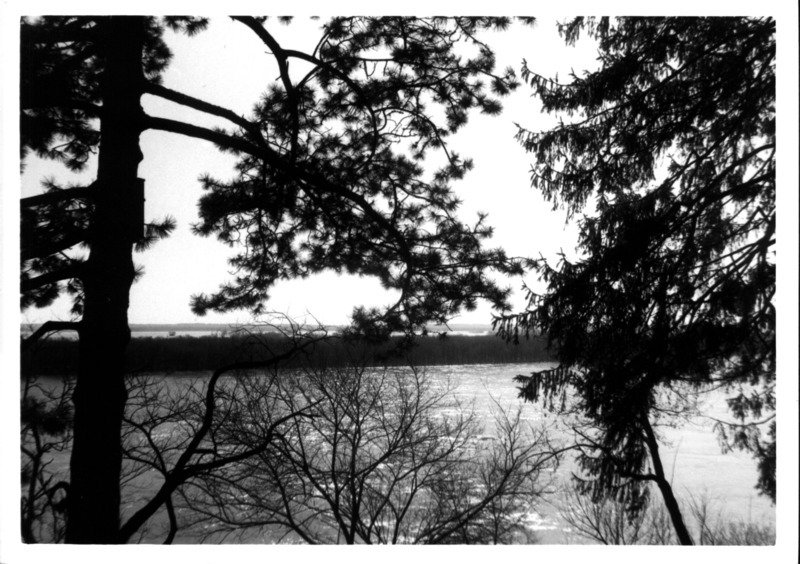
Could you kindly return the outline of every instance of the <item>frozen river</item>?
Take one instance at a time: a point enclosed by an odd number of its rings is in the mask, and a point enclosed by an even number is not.
[[[677,427],[661,427],[662,446],[661,453],[667,475],[672,477],[672,486],[678,497],[684,499],[705,497],[711,502],[713,510],[732,520],[754,521],[763,524],[775,522],[775,509],[767,499],[758,495],[754,488],[757,478],[756,464],[749,454],[740,452],[722,453],[710,418],[700,415]],[[538,405],[523,403],[519,398],[514,376],[546,368],[547,364],[493,364],[489,365],[466,365],[432,366],[425,369],[432,382],[455,384],[454,395],[463,405],[472,406],[486,424],[486,433],[491,435],[492,410],[498,407],[511,410],[522,409],[522,419],[534,426],[547,425],[552,427],[550,434],[560,444],[568,444],[572,436],[561,420]],[[528,520],[529,527],[535,531],[539,542],[554,544],[581,542],[570,531],[560,516],[558,507],[563,504],[562,493],[557,493],[535,507]],[[717,392],[701,401],[699,413],[727,420],[724,396]],[[147,500],[147,487],[134,495],[123,493],[124,512],[132,513]],[[577,467],[569,458],[561,464],[554,477],[557,483],[569,485],[571,474]],[[181,386],[207,375],[195,373],[169,376],[171,386]],[[65,473],[68,466],[67,455],[60,455],[56,463]],[[175,542],[192,542],[179,534]]]

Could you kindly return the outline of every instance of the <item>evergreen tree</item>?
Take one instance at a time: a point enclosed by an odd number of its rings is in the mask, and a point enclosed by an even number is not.
[[[535,269],[547,285],[542,295],[530,291],[527,311],[496,321],[498,328],[511,338],[529,330],[545,332],[561,363],[558,369],[520,378],[527,400],[553,399],[571,389],[577,410],[598,430],[583,437],[589,443],[578,459],[589,478],[581,488],[597,498],[613,495],[624,498],[632,512],[642,508],[649,482],[659,487],[682,543],[692,543],[659,457],[656,425],[687,409],[695,392],[719,387],[736,392],[728,402],[739,423],[719,426],[727,445],[752,450],[760,467],[759,490],[775,500],[775,70],[775,22],[769,18],[577,18],[559,27],[564,39],[572,44],[583,31],[598,42],[599,68],[562,84],[522,69],[546,110],[564,116],[556,128],[543,132],[519,131],[518,141],[535,156],[531,184],[572,215],[582,213],[577,259],[562,258],[556,266],[538,260]],[[768,438],[759,430],[768,423]]]
[[[122,360],[130,335],[127,319],[129,289],[136,275],[131,252],[172,231],[172,219],[143,225],[143,183],[137,176],[140,134],[147,129],[176,133],[211,142],[237,156],[237,175],[227,182],[206,177],[197,233],[216,236],[225,243],[242,242],[242,250],[232,261],[238,276],[214,294],[193,297],[195,313],[243,308],[260,313],[274,282],[330,269],[379,277],[385,287],[400,290],[397,302],[384,310],[354,309],[352,333],[384,338],[393,330],[412,333],[428,322],[443,322],[483,297],[502,307],[507,294],[487,277],[487,271],[520,272],[500,250],[486,250],[481,243],[491,234],[482,217],[473,226],[462,223],[455,215],[459,203],[449,184],[469,170],[471,162],[447,150],[446,138],[465,124],[470,110],[499,113],[498,99],[518,85],[511,70],[495,75],[493,51],[475,37],[481,30],[505,28],[505,18],[335,18],[321,26],[321,39],[312,53],[283,49],[270,32],[266,18],[236,17],[245,33],[255,33],[281,73],[248,117],[167,88],[159,79],[171,56],[164,38],[167,27],[194,35],[208,25],[202,17],[27,17],[21,21],[21,137],[24,161],[28,152],[62,161],[71,170],[81,170],[97,152],[97,179],[89,186],[60,186],[50,182],[46,193],[22,200],[22,307],[49,305],[63,290],[73,294],[76,323],[46,323],[33,337],[58,329],[76,329],[80,338],[80,366],[74,398],[74,436],[67,504],[66,542],[114,543],[119,541],[120,424],[126,402]],[[145,115],[139,100],[146,93],[229,121],[229,129],[210,129],[191,123]],[[443,150],[447,164],[427,181],[421,164],[431,150]],[[300,60],[309,70],[301,76],[290,73],[289,63]],[[463,56],[462,44],[474,52]]]

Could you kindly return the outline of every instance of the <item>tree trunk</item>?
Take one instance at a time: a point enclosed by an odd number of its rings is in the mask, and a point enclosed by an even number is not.
[[[693,540],[683,520],[679,505],[675,497],[670,484],[665,475],[662,462],[660,457],[657,440],[647,417],[643,416],[643,426],[645,431],[647,444],[653,464],[656,477],[656,482],[662,495],[664,501],[679,540],[682,545],[694,545]]]
[[[80,364],[74,396],[74,438],[70,466],[71,475],[67,517],[66,542],[101,544],[118,542],[120,515],[121,423],[127,398],[123,368],[124,353],[130,337],[127,315],[130,287],[134,277],[132,243],[136,238],[130,227],[141,214],[136,202],[137,189],[141,186],[136,173],[142,156],[139,146],[142,119],[141,90],[144,26],[142,17],[107,17],[98,26],[104,70],[101,87],[103,104],[95,206],[90,238],[90,253],[83,278],[85,302],[80,331]]]

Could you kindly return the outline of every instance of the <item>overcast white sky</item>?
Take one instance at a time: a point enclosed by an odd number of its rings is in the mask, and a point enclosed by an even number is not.
[[[224,322],[238,323],[250,320],[247,311],[194,317],[188,305],[192,293],[213,291],[229,278],[226,259],[232,251],[215,240],[191,235],[190,224],[197,220],[196,204],[201,192],[197,177],[205,171],[222,178],[230,176],[233,158],[219,153],[210,143],[160,131],[147,131],[141,139],[144,156],[138,173],[146,182],[146,215],[149,221],[171,213],[179,221],[175,234],[134,259],[145,268],[145,275],[133,286],[129,314],[131,323]],[[474,113],[469,123],[451,142],[452,149],[475,160],[475,169],[453,187],[463,202],[461,219],[472,224],[480,211],[489,213],[489,223],[496,229],[491,245],[503,247],[512,256],[553,256],[562,248],[569,252],[574,246],[574,228],[566,226],[564,213],[553,211],[530,186],[528,173],[530,158],[514,139],[517,122],[535,130],[554,122],[552,117],[542,116],[528,86],[523,85],[505,101],[505,111],[497,118]],[[214,18],[209,29],[193,38],[169,33],[167,39],[175,58],[164,76],[164,85],[247,115],[254,102],[278,74],[272,58],[252,32],[226,17]],[[392,300],[374,279],[329,274],[302,280],[285,281],[274,288],[268,309],[293,315],[309,314],[326,323],[344,323],[355,305],[388,305]],[[524,58],[540,75],[565,77],[573,69],[579,71],[593,65],[597,54],[590,41],[568,48],[556,33],[555,18],[546,17],[533,29],[516,24],[508,32],[484,34],[483,38],[497,50],[498,70],[511,66],[518,71]],[[272,30],[284,46],[307,50],[315,44],[320,23],[300,18],[287,27],[271,21]],[[39,192],[41,178],[50,176],[65,182],[70,176],[59,163],[30,160],[21,183],[24,197]],[[148,113],[198,123],[226,125],[195,112],[147,95],[142,103]],[[23,312],[23,322],[37,323],[53,318],[68,319],[70,302],[66,296],[48,309]],[[463,314],[456,322],[487,323],[491,320],[489,304],[482,304],[477,311]],[[72,182],[93,180],[92,167]],[[522,279],[503,281],[518,291]],[[522,293],[517,291],[517,306],[523,307]]]

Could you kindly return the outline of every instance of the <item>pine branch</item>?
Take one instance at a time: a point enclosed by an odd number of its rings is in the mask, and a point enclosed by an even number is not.
[[[68,267],[43,274],[35,277],[22,280],[21,285],[21,292],[25,293],[45,285],[51,284],[63,280],[80,277],[83,270],[83,263],[79,262]]]
[[[253,124],[241,116],[230,110],[168,88],[162,85],[146,81],[143,86],[143,91],[148,94],[154,95],[187,107],[225,119],[241,127],[247,131],[253,133],[256,129]]]
[[[64,25],[56,27],[47,26],[47,27],[27,23],[23,23],[21,30],[21,42],[28,45],[37,44],[49,44],[73,42],[82,42],[97,41],[98,35],[96,26],[88,27],[84,27],[85,22],[81,19]]]
[[[255,156],[260,156],[260,148],[242,138],[235,137],[226,133],[187,123],[171,119],[149,116],[145,116],[143,122],[143,129],[153,129],[175,133],[202,140],[205,140],[215,144],[224,149],[246,153]],[[276,154],[274,158],[278,158]]]
[[[364,103],[364,108],[369,114],[372,127],[376,133],[373,138],[371,150],[372,155],[376,153],[378,138],[377,132],[378,128],[377,117],[374,110],[360,86],[345,73],[341,72],[337,67],[306,53],[290,49],[284,49],[254,17],[233,16],[232,19],[244,24],[256,34],[272,51],[278,63],[283,83],[288,95],[293,96],[294,88],[290,80],[288,70],[288,58],[293,57],[301,60],[323,69],[335,75],[347,85]],[[296,107],[292,108],[294,125],[293,152],[296,141],[296,136],[299,132],[299,125]]]
[[[45,243],[31,246],[23,243],[21,251],[21,260],[25,261],[37,258],[45,257],[70,248],[81,243],[86,240],[86,233],[79,231],[68,235],[66,235],[55,241]]]
[[[299,119],[299,115],[296,100],[296,93],[295,88],[291,81],[289,74],[288,62],[286,52],[265,28],[253,17],[232,16],[233,19],[242,23],[252,30],[272,51],[278,65],[281,79],[289,99],[293,102],[290,108],[292,118],[291,155],[294,158],[298,150],[298,138],[300,130]]]
[[[324,190],[342,197],[354,203],[372,220],[390,235],[396,242],[398,251],[409,266],[413,265],[413,257],[404,236],[398,230],[386,217],[374,208],[370,204],[363,196],[329,180],[320,174],[306,171],[287,161],[269,147],[258,147],[247,141],[224,133],[174,120],[149,116],[144,116],[144,128],[167,131],[209,141],[223,148],[246,153],[262,160],[269,165],[304,183],[309,190]]]
[[[87,199],[94,196],[94,184],[87,187],[77,187],[59,190],[54,190],[41,194],[20,199],[20,207],[23,209],[44,205],[53,204],[72,199]]]
[[[101,117],[103,109],[102,106],[83,100],[76,100],[74,99],[62,101],[57,96],[51,97],[46,93],[39,93],[33,98],[23,96],[20,101],[21,111],[27,110],[48,109],[53,107],[75,109],[83,112],[93,117]]]

